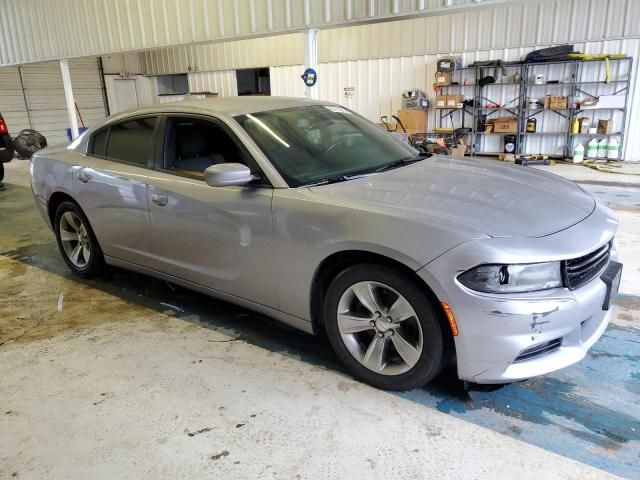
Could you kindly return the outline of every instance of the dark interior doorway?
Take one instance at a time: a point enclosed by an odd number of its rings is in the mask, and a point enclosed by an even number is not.
[[[238,93],[239,96],[248,95],[270,95],[270,81],[269,68],[253,68],[251,69],[244,69],[236,70]]]

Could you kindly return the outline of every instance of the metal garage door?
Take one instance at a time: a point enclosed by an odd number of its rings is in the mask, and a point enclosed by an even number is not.
[[[0,68],[0,111],[8,125],[10,133],[14,137],[18,131],[29,126],[28,116],[25,105],[20,77],[20,73],[17,67]]]
[[[32,128],[41,132],[47,139],[49,145],[68,141],[65,130],[69,125],[60,67],[58,62],[45,62],[21,67],[23,84]],[[69,60],[69,66],[74,96],[85,125],[90,126],[106,115],[102,85],[100,79],[100,71],[96,58]],[[29,128],[28,120],[20,128]],[[16,127],[10,124],[13,131],[17,131]]]

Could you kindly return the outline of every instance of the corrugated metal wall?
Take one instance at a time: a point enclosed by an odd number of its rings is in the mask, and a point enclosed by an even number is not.
[[[333,29],[320,32],[318,42],[319,62],[441,54],[455,52],[527,47],[572,42],[597,41],[605,39],[627,39],[640,36],[640,0],[556,0],[547,2],[531,1],[518,5],[439,16],[435,16],[385,23],[379,23]]]
[[[202,72],[192,73],[188,74],[189,92],[210,92],[217,93],[221,96],[235,96],[238,94],[237,89],[236,70],[222,70],[224,71]]]
[[[435,16],[322,30],[318,36],[318,62],[326,62],[439,54],[468,51],[486,51],[510,48],[522,48],[563,43],[640,38],[640,22],[633,20],[640,17],[640,0],[539,0],[508,6]],[[283,36],[164,49],[142,53],[144,74],[157,74],[298,64],[303,63],[303,41],[301,33]]]
[[[213,43],[143,52],[141,54],[143,73],[150,75],[157,75],[190,72],[233,69],[263,67],[271,65],[285,65],[303,62],[303,37],[301,33],[292,34],[262,38],[258,40],[246,40],[221,43]]]
[[[29,126],[29,121],[23,96],[22,85],[20,81],[20,73],[18,67],[11,67],[7,68],[0,68],[0,110],[9,128],[10,134],[15,137],[18,131]]]
[[[443,11],[455,11],[461,8],[481,8],[486,4],[514,3],[514,0],[487,0],[479,5],[473,0],[335,0],[92,0],[3,0],[0,18],[0,65],[13,65],[53,59],[101,55],[126,51],[142,50],[216,40],[228,40],[296,31],[310,27],[322,28],[348,23],[396,18],[418,14],[436,14]]]
[[[31,128],[38,130],[46,137],[50,145],[67,141],[65,130],[68,126],[68,118],[59,62],[47,62],[21,67],[28,109],[31,120]],[[106,115],[97,59],[76,59],[69,62],[69,66],[74,96],[85,124],[88,126]],[[10,127],[15,131],[24,128],[30,128],[28,123]]]

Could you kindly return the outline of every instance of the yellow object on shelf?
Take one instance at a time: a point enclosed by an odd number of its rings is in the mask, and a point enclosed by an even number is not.
[[[453,128],[443,127],[435,127],[433,130],[434,133],[453,133]]]
[[[572,133],[576,134],[580,132],[580,121],[578,117],[574,117],[572,121]]]

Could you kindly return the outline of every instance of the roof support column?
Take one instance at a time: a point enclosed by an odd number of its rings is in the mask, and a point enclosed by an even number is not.
[[[68,59],[60,59],[60,66],[62,77],[65,96],[70,128],[71,128],[71,133],[72,139],[78,138],[79,132],[73,93],[71,80],[68,63]]]
[[[304,56],[305,68],[311,68],[317,72],[317,39],[318,29],[308,29],[304,31]],[[312,87],[306,86],[306,97],[314,99],[318,98],[317,85]]]

